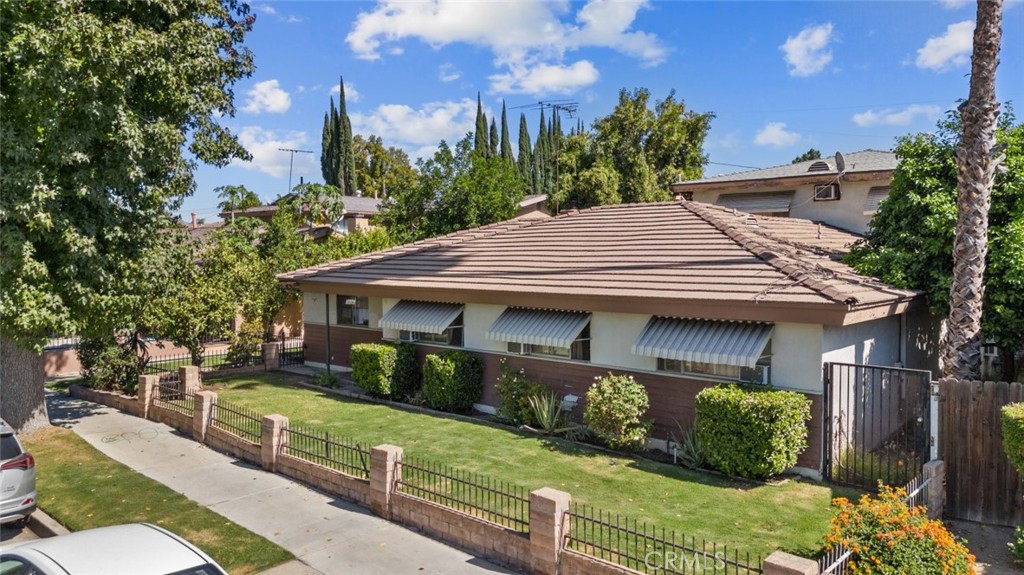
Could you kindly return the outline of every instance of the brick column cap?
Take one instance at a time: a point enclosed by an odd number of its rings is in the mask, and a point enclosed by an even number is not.
[[[764,560],[762,567],[764,575],[819,575],[818,566],[816,561],[784,552],[780,551],[775,551]]]

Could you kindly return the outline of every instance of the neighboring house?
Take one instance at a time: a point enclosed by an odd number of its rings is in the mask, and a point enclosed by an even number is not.
[[[727,381],[750,380],[800,392],[813,399],[810,445],[798,464],[816,474],[821,470],[823,363],[828,361],[915,366],[930,360],[915,344],[929,325],[919,292],[896,289],[860,275],[834,260],[857,236],[832,227],[796,219],[758,218],[708,204],[685,202],[607,206],[541,219],[517,219],[281,275],[279,280],[296,284],[302,292],[307,364],[348,366],[351,344],[384,340],[416,342],[423,354],[459,347],[481,355],[485,367],[484,390],[477,408],[491,412],[500,401],[495,386],[501,358],[561,393],[582,398],[595,378],[611,372],[631,374],[648,389],[656,438],[664,440],[678,421],[692,421],[695,395],[703,388]]]
[[[345,234],[370,228],[370,218],[379,213],[381,200],[376,198],[357,196],[343,196],[344,210],[342,218],[331,226],[318,226],[313,229],[315,235],[322,237],[329,235],[328,228],[333,228],[335,233]],[[279,208],[279,204],[283,198],[279,199],[268,205],[258,206],[241,210],[221,212],[220,216],[228,222],[234,217],[252,217],[269,222]],[[303,211],[307,211],[304,206]],[[303,228],[304,232],[308,228]]]
[[[834,158],[812,160],[781,166],[675,183],[671,185],[672,191],[694,201],[714,204],[757,215],[799,218],[823,222],[858,233],[864,233],[883,199],[888,196],[890,183],[898,162],[895,154],[887,151],[865,150],[844,155],[845,171],[840,175]]]

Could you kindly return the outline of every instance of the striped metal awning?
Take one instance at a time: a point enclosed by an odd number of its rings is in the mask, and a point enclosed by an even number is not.
[[[887,198],[890,192],[890,186],[881,186],[879,187],[873,187],[869,190],[864,209],[865,214],[869,214],[877,212],[882,201]]]
[[[564,311],[509,307],[505,309],[489,328],[486,337],[492,340],[535,345],[545,345],[566,348],[571,346],[589,322],[591,314],[586,312]]]
[[[795,191],[784,191],[782,192],[766,192],[727,194],[720,195],[716,203],[724,207],[735,209],[742,212],[753,213],[789,213]]]
[[[754,367],[769,341],[773,331],[773,324],[762,323],[673,318],[653,316],[635,341],[631,349],[633,354],[644,356],[695,362],[750,367]]]
[[[462,304],[401,300],[383,315],[380,321],[380,326],[384,328],[418,332],[436,334],[443,333],[462,312],[464,307]]]

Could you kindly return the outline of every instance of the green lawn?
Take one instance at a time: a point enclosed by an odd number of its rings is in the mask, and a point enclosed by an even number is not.
[[[132,522],[149,522],[166,528],[200,547],[231,573],[241,575],[259,573],[294,557],[284,549],[156,482],[109,458],[91,446],[73,432],[64,428],[50,427],[38,431],[24,438],[24,443],[36,458],[38,503],[40,507],[72,531]]]
[[[389,443],[403,447],[407,456],[419,457],[532,489],[548,486],[571,493],[575,502],[584,503],[643,522],[723,544],[732,549],[764,556],[778,549],[810,557],[819,552],[830,515],[830,498],[851,492],[835,492],[830,487],[803,480],[790,480],[781,485],[756,485],[640,459],[614,455],[565,442],[548,440],[504,427],[412,412],[288,385],[292,381],[306,379],[289,374],[275,373],[237,376],[216,380],[210,388],[226,401],[267,414],[278,413],[289,417],[292,424],[352,438],[366,446]]]

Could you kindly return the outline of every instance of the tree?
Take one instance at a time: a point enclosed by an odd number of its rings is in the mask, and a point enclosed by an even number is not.
[[[995,96],[995,82],[1001,39],[1001,18],[1002,0],[979,0],[973,40],[972,65],[969,96],[960,109],[963,131],[957,153],[957,222],[953,250],[953,277],[950,290],[950,307],[945,341],[942,346],[942,368],[944,376],[970,380],[981,379],[981,340],[983,310],[985,266],[988,243],[989,207],[997,160],[992,157],[999,106]]]
[[[475,132],[473,142],[473,146],[474,150],[485,155],[489,152],[489,137],[486,116],[483,111],[480,94],[478,91],[478,97],[476,117]]]
[[[353,149],[357,178],[357,189],[362,190],[364,194],[382,198],[387,197],[389,190],[405,189],[414,184],[417,175],[410,163],[407,153],[393,146],[385,148],[381,137],[371,135],[365,139],[360,135],[354,135],[353,140]]]
[[[500,152],[499,134],[494,118],[491,119],[489,134],[489,156],[498,156]]]
[[[792,164],[795,164],[811,160],[816,160],[821,158],[821,152],[814,148],[810,148],[808,151],[793,159]]]
[[[218,187],[214,189],[222,200],[217,207],[223,212],[244,210],[248,208],[263,205],[258,196],[243,185],[229,185]]]
[[[353,195],[357,193],[355,166],[355,158],[353,150],[353,136],[350,119],[347,113],[347,105],[343,77],[339,82],[340,93],[339,98],[338,121],[339,130],[341,167],[339,187],[344,195]]]
[[[331,97],[329,111],[325,117],[322,139],[321,166],[322,175],[326,184],[340,189],[344,195],[354,195],[357,189],[356,180],[356,160],[353,148],[353,135],[351,129],[351,123],[347,113],[347,106],[343,78],[339,85],[339,107],[335,107],[333,97]]]
[[[519,127],[519,136],[517,162],[517,168],[521,178],[526,181],[531,181],[533,171],[532,164],[532,155],[531,142],[525,115],[521,113]]]
[[[198,161],[224,166],[232,159],[250,157],[219,120],[234,113],[232,85],[253,71],[252,54],[241,44],[254,21],[245,4],[236,0],[193,0],[188,2],[112,3],[25,1],[0,3],[0,74],[3,78],[0,100],[5,115],[0,136],[0,188],[0,251],[0,329],[4,342],[1,413],[13,427],[25,431],[46,423],[40,371],[11,371],[12,364],[35,364],[47,332],[90,334],[112,329],[105,311],[109,303],[121,299],[114,280],[153,243],[161,240],[157,230],[170,224],[169,211],[194,189],[193,172]]]
[[[513,155],[505,103],[503,100],[502,107],[501,131],[500,140],[500,150],[501,156],[508,164],[515,164],[515,158]]]
[[[900,138],[895,149],[900,161],[890,186],[890,193],[873,219],[865,240],[855,245],[847,259],[859,272],[876,277],[898,287],[924,290],[932,313],[941,316],[948,314],[953,273],[953,248],[957,217],[957,173],[956,154],[962,132],[959,114],[955,112],[938,125],[937,133],[908,135]],[[1024,344],[1024,124],[1016,124],[1009,106],[1001,116],[996,136],[997,142],[1005,147],[1005,171],[995,176],[988,226],[990,239],[984,283],[982,333],[999,347],[1005,379],[1014,380],[1021,367],[1015,363],[1015,354]]]

